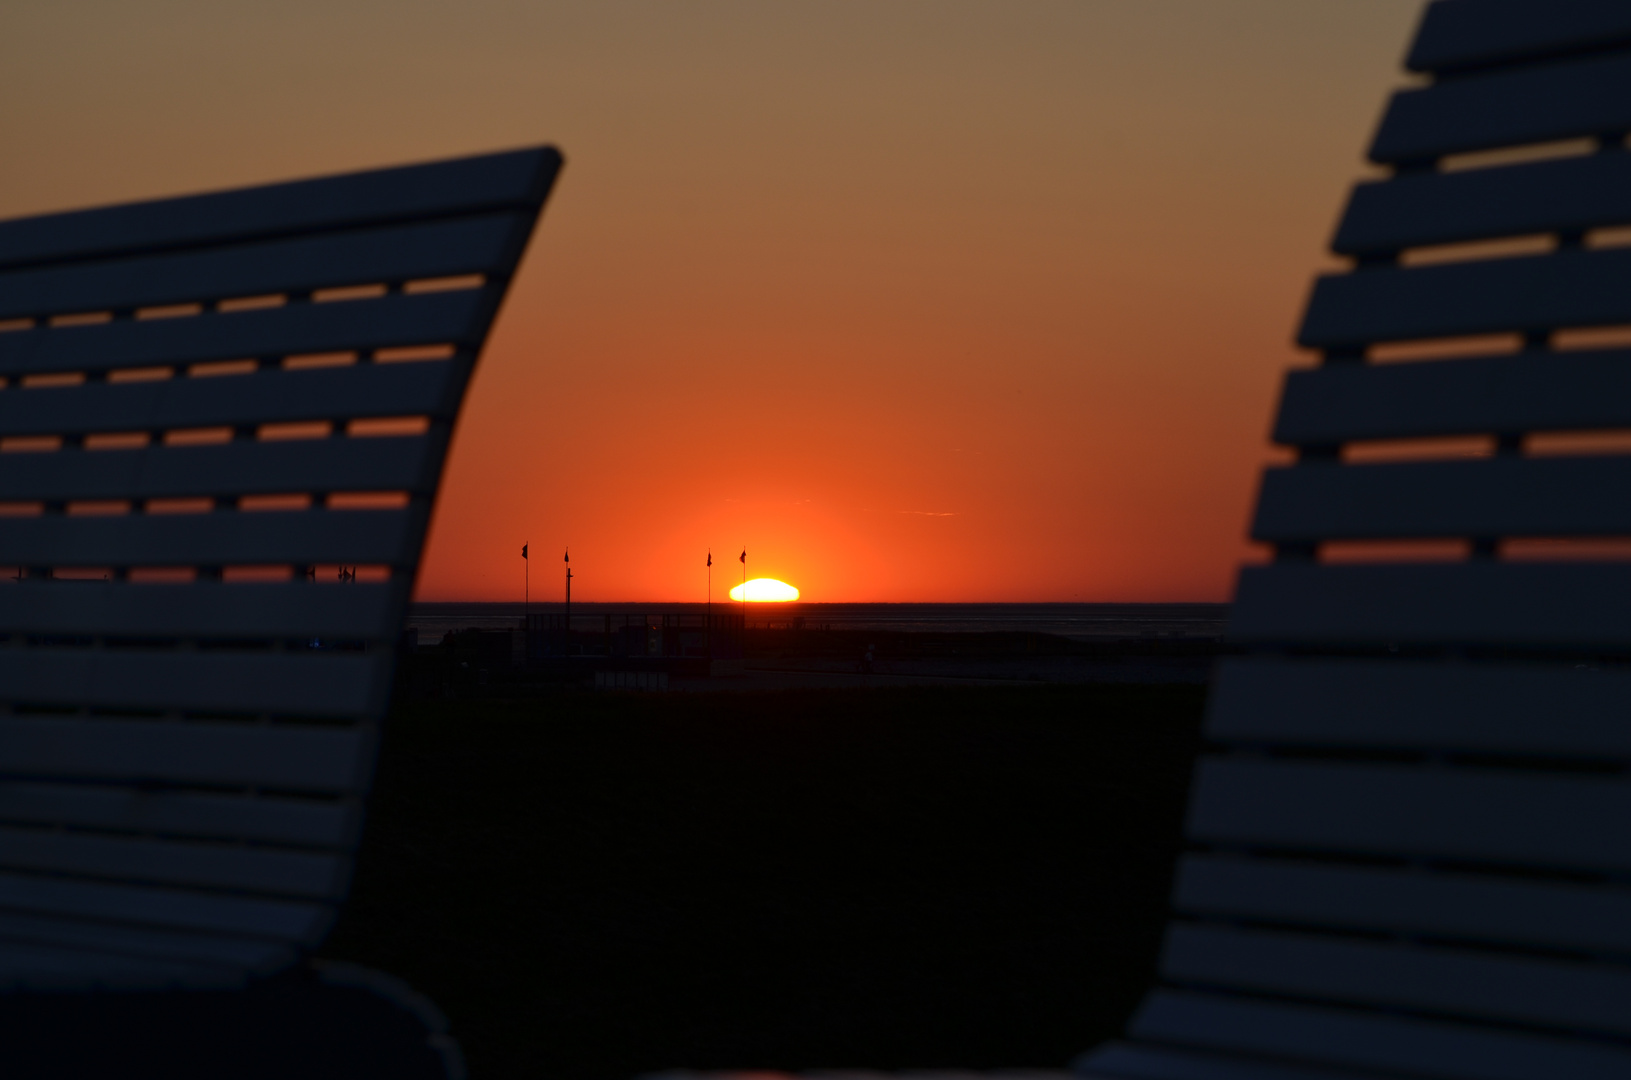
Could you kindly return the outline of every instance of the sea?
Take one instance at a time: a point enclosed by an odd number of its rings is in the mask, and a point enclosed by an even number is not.
[[[997,603],[793,603],[782,604],[749,604],[746,613],[749,626],[787,626],[800,619],[805,627],[838,630],[928,632],[1035,632],[1087,642],[1154,638],[1216,640],[1223,636],[1228,610],[1227,604]],[[448,631],[467,629],[505,629],[519,627],[525,608],[519,603],[436,602],[412,604],[409,621],[422,645],[438,643]],[[573,603],[572,622],[590,630],[607,615],[626,616],[703,613],[708,606],[696,603]],[[562,613],[564,606],[558,603],[532,603],[532,613]],[[740,610],[737,604],[718,603],[714,611]]]

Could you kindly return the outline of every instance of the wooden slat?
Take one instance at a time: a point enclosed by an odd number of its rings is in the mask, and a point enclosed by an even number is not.
[[[1188,813],[1188,836],[1199,842],[1323,852],[1446,859],[1584,871],[1623,872],[1631,868],[1631,846],[1626,845],[1624,822],[1631,819],[1631,782],[1590,775],[1541,775],[1493,769],[1210,758],[1199,764]]]
[[[1396,252],[1415,247],[1544,233],[1576,232],[1631,223],[1631,154],[1602,153],[1584,156],[1454,172],[1408,173],[1389,180],[1360,183],[1355,187],[1332,244],[1333,252],[1351,255]]]
[[[232,968],[119,956],[105,952],[0,940],[0,989],[46,990],[50,991],[95,989],[150,990],[174,986],[194,988],[228,988],[242,985],[246,974]]]
[[[0,333],[0,376],[103,371],[120,369],[440,344],[475,345],[485,328],[485,318],[496,302],[500,286],[486,288],[383,296],[330,302],[296,301],[282,306],[157,319],[121,319],[100,323],[54,327],[43,325]],[[108,388],[94,386],[34,390],[19,397],[0,393],[0,416],[46,407],[45,402],[115,390],[163,395],[186,385],[184,381]]]
[[[1251,536],[1262,541],[1460,537],[1578,537],[1631,535],[1631,505],[1613,496],[1631,488],[1631,455],[1601,457],[1503,458],[1344,465],[1325,463],[1266,469]]]
[[[104,952],[126,957],[215,965],[258,973],[269,973],[293,961],[293,951],[283,944],[250,938],[161,930],[47,916],[0,912],[0,939]]]
[[[69,388],[0,391],[0,436],[24,436],[145,431],[359,418],[426,416],[448,419],[454,414],[462,384],[462,367],[446,360],[297,370],[275,369],[237,376],[186,378],[147,382],[101,383]],[[21,457],[7,457],[7,465]]]
[[[1630,1034],[1631,969],[1615,965],[1595,965],[1448,949],[1431,949],[1298,934],[1178,924],[1169,929],[1162,964],[1163,975],[1176,982],[1218,985],[1301,997],[1410,1009],[1489,1020],[1617,1035]]]
[[[1310,348],[1358,347],[1368,343],[1514,331],[1541,332],[1559,328],[1620,325],[1631,321],[1631,248],[1610,248],[1401,268],[1380,268],[1318,277],[1297,341]]]
[[[1631,12],[1613,0],[1480,0],[1476,3],[1440,0],[1428,6],[1405,64],[1408,69],[1420,72],[1441,72],[1553,56],[1566,52],[1631,43]]]
[[[393,640],[400,631],[406,588],[394,583],[327,584],[291,583],[247,583],[137,584],[82,582],[28,582],[0,587],[0,632],[52,635],[96,634],[113,636],[241,638],[308,638]]]
[[[345,848],[353,845],[361,813],[353,800],[323,800],[229,794],[203,794],[192,791],[98,785],[34,783],[10,780],[0,783],[0,820],[13,824],[68,825],[83,828],[206,838],[242,839],[322,848]]]
[[[448,361],[426,361],[409,364],[369,364],[301,370],[274,369],[229,377],[173,378],[151,382],[102,383],[49,390],[0,390],[0,436],[66,436],[98,432],[167,431],[178,427],[253,426],[339,418],[358,419],[428,416],[452,419],[463,385],[463,367]]]
[[[124,500],[211,496],[224,497],[276,493],[404,491],[422,495],[432,493],[439,478],[444,438],[434,435],[262,441],[244,438],[216,444],[101,450],[65,449],[57,452],[8,454],[0,473],[0,500]]]
[[[1480,644],[1558,648],[1622,648],[1631,643],[1631,566],[1619,563],[1508,563],[1481,561],[1463,563],[1342,565],[1285,564],[1244,568],[1230,616],[1229,636],[1242,642],[1323,643],[1331,645]]]
[[[1298,1065],[1229,1056],[1217,1056],[1193,1051],[1116,1042],[1108,1044],[1073,1063],[1072,1076],[1078,1080],[1384,1080],[1378,1076],[1346,1070],[1335,1071],[1310,1065]],[[954,1080],[975,1080],[976,1074],[964,1074]],[[855,1080],[875,1080],[870,1075]]]
[[[1621,134],[1631,127],[1631,53],[1615,52],[1480,74],[1440,82],[1428,88],[1402,90],[1393,95],[1368,154],[1377,163],[1428,161],[1450,154],[1603,134]]]
[[[1295,925],[1374,931],[1580,951],[1631,958],[1631,888],[1576,885],[1489,876],[1191,854],[1180,862],[1173,905],[1181,911]]]
[[[102,566],[107,565],[163,566],[167,565],[364,564],[411,565],[417,561],[426,513],[421,507],[413,506],[399,510],[313,510],[255,513],[231,511],[195,514],[134,514],[108,517],[50,515],[31,518],[0,518],[0,565]]]
[[[1534,1080],[1538,1077],[1568,1077],[1572,1080],[1617,1080],[1631,1073],[1631,1052],[1622,1046],[1372,1012],[1161,989],[1148,997],[1130,1023],[1130,1033],[1136,1038],[1289,1059],[1323,1060],[1342,1067],[1470,1080]]]
[[[1479,434],[1513,434],[1540,431],[1598,430],[1631,427],[1631,349],[1574,353],[1538,353],[1425,362],[1375,365],[1339,364],[1288,372],[1274,434],[1275,441],[1290,445],[1328,445],[1359,441]]]
[[[234,190],[11,220],[0,224],[0,267],[191,245],[218,244],[284,234],[335,229],[483,211],[541,205],[560,166],[560,154],[551,147],[535,148]]]
[[[0,274],[0,319],[216,300],[235,297],[501,271],[508,266],[532,223],[530,214],[496,214],[444,222],[433,222],[263,242],[249,245],[38,269],[26,269]],[[54,332],[69,333],[77,327],[61,327]]]
[[[371,717],[384,712],[393,658],[390,652],[332,653],[315,650],[277,652],[48,648],[0,650],[0,702],[36,705],[69,705],[92,708],[322,716],[326,718]],[[180,744],[166,744],[179,753]],[[0,769],[14,768],[0,760]]]
[[[1631,762],[1631,726],[1621,719],[1631,712],[1631,672],[1582,670],[1578,667],[1355,659],[1285,659],[1255,656],[1225,658],[1218,664],[1209,701],[1207,732],[1212,739],[1253,744],[1559,757]]]
[[[334,908],[326,904],[187,891],[53,877],[0,873],[0,909],[39,912],[144,925],[244,935],[280,941],[316,943],[334,921]]]
[[[366,786],[377,735],[371,727],[347,728],[251,724],[8,716],[0,718],[0,769],[13,776],[75,777],[108,780],[190,783],[348,793],[361,792]],[[320,655],[310,665],[271,665],[286,681],[305,677],[300,668],[326,669],[338,662],[347,667],[362,666],[345,657]],[[8,694],[26,700],[28,693],[10,689],[14,672],[3,672],[0,679]],[[207,670],[218,657],[195,653],[196,667]],[[257,708],[273,711],[271,704],[252,698]],[[171,679],[184,677],[181,671],[173,671]]]
[[[126,838],[26,828],[0,827],[0,867],[15,871],[47,871],[139,883],[227,889],[277,896],[335,899],[343,895],[349,878],[350,859],[344,855],[209,843]]]

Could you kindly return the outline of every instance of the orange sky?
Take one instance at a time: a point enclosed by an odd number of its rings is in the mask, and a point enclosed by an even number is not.
[[[1300,361],[1290,335],[1330,230],[1416,18],[1416,0],[1159,0],[623,3],[285,1],[278,4],[12,0],[0,44],[0,217],[552,142],[569,161],[482,361],[458,433],[417,591],[421,599],[519,599],[521,542],[532,543],[539,597],[571,543],[577,600],[702,600],[704,551],[713,546],[721,596],[745,543],[753,575],[788,579],[810,600],[1222,600],[1231,588],[1281,370]]]

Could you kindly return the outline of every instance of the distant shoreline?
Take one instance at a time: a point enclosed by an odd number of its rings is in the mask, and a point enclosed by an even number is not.
[[[821,603],[801,602],[745,605],[749,627],[800,626],[817,629],[904,633],[1020,633],[1043,634],[1080,641],[1095,641],[1164,638],[1221,639],[1230,610],[1227,604],[1185,603],[1120,604],[1105,603]],[[408,622],[418,630],[421,642],[439,641],[449,629],[505,629],[517,626],[525,608],[518,602],[427,602],[411,604]],[[697,602],[573,602],[573,625],[606,616],[701,613],[708,605]],[[534,614],[562,612],[563,602],[535,601],[528,606]],[[737,610],[738,603],[721,599],[712,606],[718,611]]]

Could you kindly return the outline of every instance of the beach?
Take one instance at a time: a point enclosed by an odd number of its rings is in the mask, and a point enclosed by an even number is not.
[[[1062,1067],[1074,1054],[1116,1034],[1152,975],[1204,700],[1204,686],[1075,684],[1026,687],[942,686],[683,694],[560,692],[537,697],[399,701],[388,722],[352,895],[322,955],[374,965],[404,979],[444,1009],[477,1077],[625,1078],[665,1068]]]

